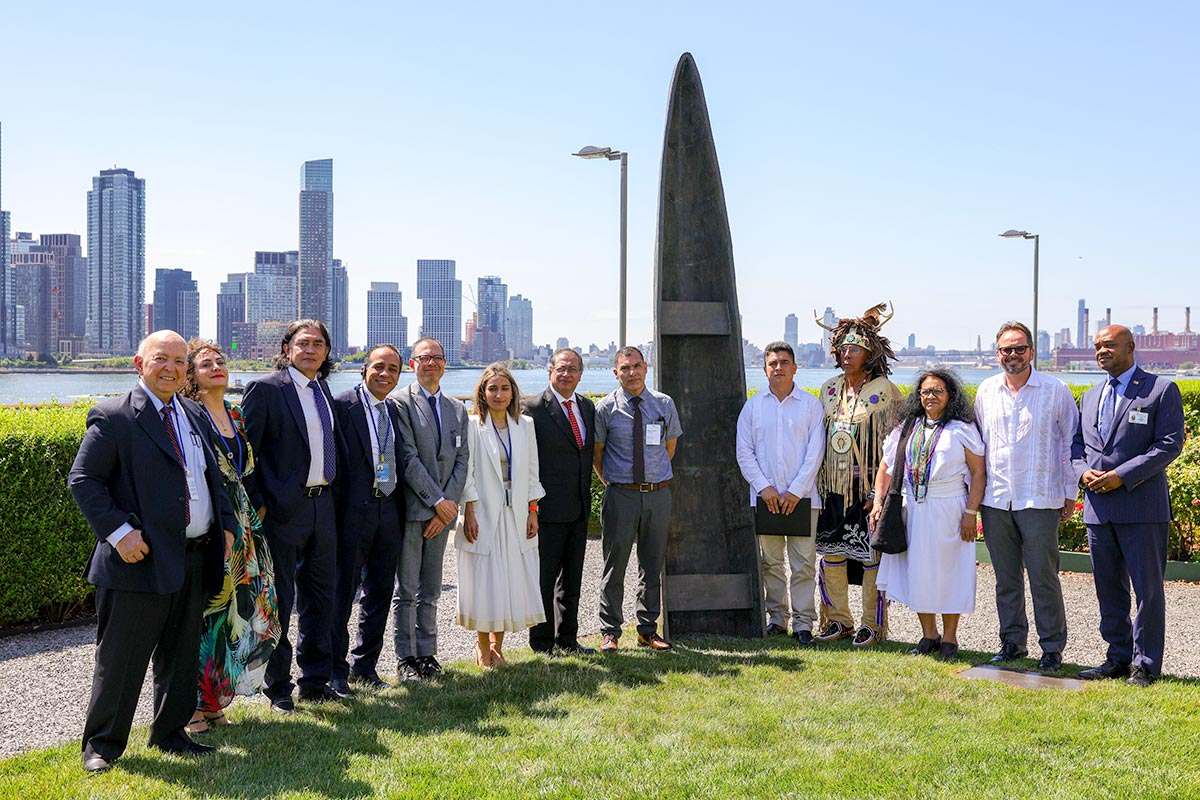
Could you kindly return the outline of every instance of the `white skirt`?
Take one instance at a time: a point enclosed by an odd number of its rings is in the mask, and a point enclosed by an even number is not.
[[[951,497],[928,497],[920,504],[906,491],[903,506],[908,536],[908,550],[902,554],[882,554],[876,588],[885,592],[888,600],[898,601],[916,613],[951,614],[969,614],[975,611],[976,576],[975,541],[963,542],[960,533],[961,519],[966,507],[966,491]]]
[[[520,631],[546,621],[540,590],[539,577],[540,565],[538,547],[522,552],[521,544],[526,532],[518,532],[513,512],[507,508],[500,516],[500,524],[490,553],[485,556],[458,550],[458,581],[457,624],[468,630],[483,632]]]

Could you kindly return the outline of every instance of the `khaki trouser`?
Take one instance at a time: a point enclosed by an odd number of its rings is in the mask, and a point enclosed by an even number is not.
[[[822,630],[833,620],[847,628],[866,627],[873,631],[879,641],[887,638],[887,601],[883,593],[875,589],[880,556],[875,552],[872,562],[864,563],[862,585],[863,607],[861,625],[856,627],[849,605],[846,561],[844,557],[823,556],[820,561],[818,580],[821,600],[820,607],[820,626]]]
[[[790,619],[793,633],[805,630],[812,632],[817,616],[814,597],[816,562],[814,535],[804,536],[759,536],[763,584],[768,622],[786,628]],[[811,530],[815,532],[818,509],[811,509]],[[785,562],[791,576],[785,575]]]

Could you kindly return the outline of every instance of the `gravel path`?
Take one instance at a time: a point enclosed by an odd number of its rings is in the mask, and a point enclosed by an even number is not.
[[[0,639],[0,758],[78,738],[82,730],[94,659],[94,625]],[[1200,679],[1200,615],[1195,613],[1200,597],[1200,585],[1169,582],[1166,587],[1168,630],[1165,657],[1166,671],[1173,675]],[[1098,633],[1099,615],[1091,574],[1062,573],[1062,582],[1069,627],[1069,640],[1065,658],[1070,663],[1092,665],[1104,660],[1105,646]],[[991,565],[978,565],[977,612],[961,622],[960,642],[963,649],[990,652],[999,646]],[[439,657],[445,664],[471,657],[475,636],[455,626],[455,592],[457,577],[455,549],[449,546],[445,566],[445,590],[439,608]],[[589,539],[580,617],[582,635],[593,635],[598,629],[600,542]],[[915,615],[895,603],[890,612],[891,639],[915,643],[921,632]],[[625,619],[633,620],[633,600],[636,589],[636,566],[632,558],[626,581]],[[385,678],[395,674],[390,624],[379,669]],[[150,717],[149,683],[145,684],[135,723],[146,724]],[[505,641],[512,648],[527,647],[527,634],[511,634]],[[851,608],[859,609],[857,587],[851,587]],[[1035,635],[1030,642],[1033,657],[1039,655]],[[254,699],[238,699],[238,703],[263,701],[260,696]],[[625,636],[622,644],[632,646],[631,636]],[[780,640],[779,647],[796,646]]]

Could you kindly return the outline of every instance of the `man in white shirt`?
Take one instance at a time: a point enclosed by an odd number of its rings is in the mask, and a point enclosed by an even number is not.
[[[736,455],[742,474],[750,485],[750,504],[765,503],[773,513],[792,514],[805,498],[812,502],[807,536],[759,536],[769,635],[786,635],[788,589],[793,638],[802,645],[813,644],[812,628],[817,618],[814,596],[815,582],[815,528],[821,500],[815,483],[825,447],[824,413],[821,404],[813,395],[794,384],[797,367],[792,347],[780,340],[765,347],[765,368],[770,391],[757,393],[747,401],[738,418]],[[791,575],[789,584],[785,579],[785,552]]]
[[[986,450],[987,483],[981,511],[984,536],[994,567],[1001,648],[990,661],[1000,663],[1026,657],[1028,624],[1025,608],[1023,570],[1028,572],[1036,625],[1042,653],[1038,668],[1045,671],[1059,670],[1067,633],[1064,603],[1058,572],[1058,524],[1073,514],[1079,489],[1070,462],[1070,448],[1079,413],[1070,390],[1060,381],[1034,370],[1035,353],[1030,330],[1021,322],[1005,322],[997,334],[997,356],[1004,373],[986,379],[978,388],[975,403],[976,416]]]

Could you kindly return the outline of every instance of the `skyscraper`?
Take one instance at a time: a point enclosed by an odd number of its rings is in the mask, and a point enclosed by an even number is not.
[[[144,320],[145,290],[145,182],[128,169],[115,168],[101,171],[99,176],[93,178],[93,188],[88,194],[88,315],[86,327],[89,348],[99,354],[118,356],[133,355],[139,343]]]
[[[247,273],[230,273],[227,281],[220,283],[220,291],[216,297],[217,327],[217,342],[228,355],[232,356],[233,324],[245,322],[246,302],[246,285]]]
[[[57,328],[52,322],[51,288],[55,266],[55,255],[49,248],[33,243],[32,234],[19,233],[11,249],[11,266],[5,270],[11,274],[13,306],[22,311],[14,317],[15,324],[14,353],[52,354]]]
[[[487,362],[507,358],[507,346],[505,342],[505,324],[507,308],[507,287],[498,276],[484,276],[479,278],[477,283],[478,323],[476,329],[476,361]]]
[[[534,353],[532,334],[533,309],[531,301],[518,294],[509,298],[506,318],[505,333],[506,342],[514,358],[531,358]]]
[[[180,269],[157,269],[155,273],[155,287],[153,297],[154,311],[153,324],[154,330],[172,330],[180,334],[186,340],[199,335],[199,300],[196,281],[192,277],[192,272]]]
[[[455,278],[456,264],[455,260],[435,260],[417,259],[417,296],[422,302],[422,314],[421,337],[434,337],[443,345],[448,365],[460,365],[462,356],[462,283]]]
[[[1086,347],[1089,340],[1087,328],[1087,311],[1084,298],[1078,301],[1077,316],[1077,334],[1075,343],[1075,347],[1080,348]]]
[[[332,339],[331,348],[333,357],[345,355],[349,352],[348,331],[349,299],[349,283],[347,270],[339,258],[332,260],[330,306],[328,325]]]
[[[394,282],[372,282],[367,293],[367,339],[366,346],[368,350],[380,344],[391,343],[403,352],[407,347],[407,319],[402,312],[402,293],[399,289],[399,284]]]
[[[296,309],[297,277],[278,274],[262,274],[256,272],[245,276],[244,295],[245,304],[243,316],[244,321],[252,323],[271,321],[292,322],[296,317]]]
[[[39,243],[48,248],[55,254],[55,273],[52,279],[51,300],[53,323],[57,329],[57,339],[54,343],[62,353],[61,339],[82,339],[86,334],[87,302],[87,259],[83,257],[80,234],[42,234]]]
[[[0,356],[16,354],[16,311],[13,287],[9,239],[11,235],[11,219],[8,211],[0,210],[0,352]],[[0,178],[2,178],[2,149],[0,149]],[[3,207],[2,196],[2,183],[0,183],[0,209]]]
[[[324,159],[304,162],[301,175],[299,241],[299,316],[329,323],[333,261],[333,159]]]
[[[783,340],[790,345],[795,350],[798,346],[798,317],[794,314],[788,314],[785,318],[785,328]]]
[[[255,251],[254,272],[260,275],[280,275],[298,278],[299,272],[299,251]],[[291,313],[290,317],[295,318],[297,313]]]

